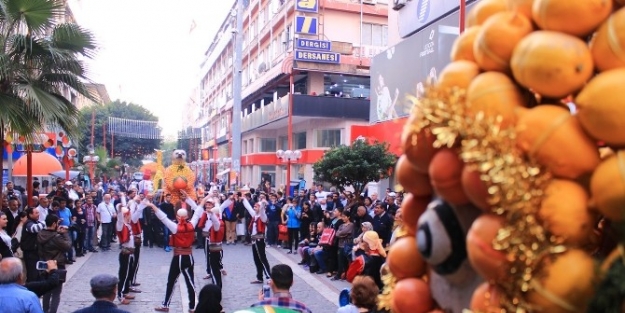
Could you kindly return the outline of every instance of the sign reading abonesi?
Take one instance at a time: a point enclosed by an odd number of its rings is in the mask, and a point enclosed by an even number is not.
[[[331,42],[329,41],[314,40],[308,39],[299,38],[297,39],[296,40],[296,49],[321,50],[324,51],[331,51]]]
[[[296,0],[296,10],[299,11],[304,12],[317,13],[319,8],[319,1],[317,0]]]
[[[297,61],[303,61],[310,62],[323,63],[340,64],[340,53],[329,52],[311,51],[299,50],[295,50],[295,55],[294,59]]]

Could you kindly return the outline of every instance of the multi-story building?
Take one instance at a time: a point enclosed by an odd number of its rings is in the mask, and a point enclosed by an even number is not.
[[[303,179],[311,185],[313,177],[312,164],[321,158],[325,150],[338,145],[351,143],[357,136],[357,130],[369,124],[370,100],[370,68],[372,56],[384,50],[387,44],[388,0],[383,0],[250,0],[243,12],[242,103],[234,104],[232,98],[235,23],[236,13],[227,16],[209,48],[202,66],[197,102],[200,111],[193,124],[202,129],[202,148],[209,151],[201,155],[216,161],[209,166],[213,179],[228,180],[231,166],[226,162],[231,156],[231,124],[233,118],[242,118],[242,147],[241,170],[238,182],[255,186],[263,179],[270,180],[273,186],[287,185],[287,181]],[[300,150],[302,157],[292,165],[291,177],[286,177],[287,164],[276,156],[276,150]],[[242,117],[232,117],[232,105],[241,105]],[[236,2],[231,11],[236,11]]]

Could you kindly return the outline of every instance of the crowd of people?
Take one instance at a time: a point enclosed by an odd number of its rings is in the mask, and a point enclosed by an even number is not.
[[[38,185],[35,181],[35,195],[27,197],[8,182],[2,196],[2,209],[0,216],[0,255],[12,268],[8,270],[11,277],[0,277],[0,284],[15,283],[42,296],[41,312],[54,313],[58,310],[66,267],[85,254],[111,251],[112,242],[119,245],[119,272],[115,279],[103,276],[94,277],[91,283],[96,306],[105,304],[97,301],[113,298],[123,305],[129,304],[140,291],[137,278],[141,247],[159,247],[173,254],[163,302],[154,310],[168,313],[174,284],[182,274],[189,292],[189,307],[192,311],[204,305],[203,293],[214,302],[222,286],[222,276],[227,274],[223,267],[223,245],[250,244],[256,273],[252,283],[271,287],[275,299],[260,299],[266,302],[274,302],[301,312],[310,312],[305,305],[291,299],[288,289],[293,279],[292,269],[281,265],[271,268],[266,256],[266,246],[285,249],[287,254],[299,254],[302,265],[313,273],[324,275],[333,280],[344,280],[352,262],[358,257],[364,257],[364,269],[356,273],[369,277],[379,291],[382,287],[380,272],[393,231],[401,222],[401,196],[388,189],[381,199],[375,191],[357,198],[350,184],[326,191],[321,183],[308,190],[297,190],[293,196],[285,197],[283,190],[275,190],[264,184],[257,189],[244,187],[234,192],[226,192],[213,184],[206,192],[200,187],[197,202],[182,192],[180,203],[171,203],[171,195],[135,188],[141,184],[97,184],[88,192],[75,182],[58,179],[54,188],[38,195]],[[192,249],[204,249],[206,260],[206,277],[212,281],[200,294],[200,299],[196,307]],[[47,270],[38,269],[38,262],[50,263]],[[20,276],[15,275],[18,263]],[[114,281],[114,298],[111,290]]]

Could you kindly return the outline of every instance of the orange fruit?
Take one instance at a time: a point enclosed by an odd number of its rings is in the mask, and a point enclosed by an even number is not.
[[[417,248],[417,243],[414,236],[407,236],[398,239],[392,244],[387,257],[386,264],[388,265],[389,269],[397,279],[402,279],[412,277],[421,277],[425,272],[426,268],[426,264]]]
[[[535,306],[538,312],[560,313],[585,312],[588,303],[594,294],[595,274],[595,265],[593,259],[582,250],[572,249],[552,258],[548,258],[543,262],[542,266],[538,265],[539,272],[535,274],[534,279],[531,283],[535,287],[527,293],[526,299],[531,304]]]
[[[396,165],[396,175],[399,182],[403,188],[407,191],[412,193],[416,196],[427,196],[433,194],[432,188],[429,177],[425,174],[417,171],[415,167],[408,161],[406,156],[404,155],[399,158],[399,159]]]
[[[488,213],[491,206],[488,202],[489,194],[485,182],[482,181],[480,177],[481,175],[477,170],[473,170],[469,167],[465,166],[462,173],[461,179],[463,188],[467,196],[471,201],[474,205]]]
[[[436,138],[431,132],[429,128],[419,129],[416,124],[420,112],[416,111],[410,115],[404,127],[401,138],[404,153],[414,168],[421,173],[427,173],[430,162],[437,150],[432,146]]]
[[[603,72],[593,78],[588,83],[575,99],[577,107],[577,113],[576,115],[585,131],[593,138],[602,141],[609,146],[625,146],[625,123],[622,122],[625,115],[625,95],[622,91],[625,78],[625,68],[621,68]]]
[[[508,0],[506,1],[508,9],[513,12],[517,12],[524,15],[525,16],[530,19],[532,18],[532,7],[534,0]]]
[[[517,81],[522,85],[544,96],[557,98],[561,98],[571,94],[582,88],[584,84],[593,74],[593,66],[591,54],[585,42],[573,36],[553,31],[535,31],[521,40],[514,50],[511,62],[512,73]]]
[[[500,301],[501,301],[500,297],[502,292],[499,287],[485,282],[478,286],[473,293],[471,300],[470,308],[473,312],[490,313],[501,313],[502,311]]]
[[[498,232],[504,225],[505,219],[502,217],[490,214],[481,214],[473,223],[467,234],[466,240],[467,242],[467,252],[469,261],[474,269],[486,280],[490,282],[500,281],[507,273],[507,264],[508,262],[504,253],[493,248],[493,242],[496,237]]]
[[[477,64],[473,62],[464,60],[459,60],[448,64],[441,72],[437,83],[437,87],[446,89],[456,87],[462,89],[467,89],[472,80],[481,72]]]
[[[452,205],[460,205],[469,203],[470,201],[464,192],[461,181],[461,175],[464,164],[460,159],[458,155],[454,150],[448,149],[442,149],[436,153],[430,164],[429,171],[430,181],[437,195],[438,195]]]
[[[474,26],[482,25],[488,18],[494,14],[499,12],[506,11],[507,7],[506,0],[481,0],[474,5],[468,12],[466,18],[466,22],[465,24],[467,28]]]
[[[625,221],[625,150],[619,150],[616,154],[608,157],[598,166],[592,176],[590,184],[590,188],[592,196],[592,205],[602,214],[613,221],[620,222]]]
[[[391,304],[391,311],[397,313],[428,313],[434,307],[434,303],[430,288],[427,283],[420,279],[416,278],[406,278],[408,279],[403,279],[397,282],[394,289]]]
[[[465,60],[474,62],[475,60],[473,49],[474,42],[477,34],[481,28],[481,26],[475,26],[465,29],[458,37],[454,42],[451,49],[451,60],[454,61]]]
[[[485,72],[476,77],[469,86],[467,93],[467,101],[469,104],[469,110],[474,114],[481,111],[488,116],[495,116],[500,115],[503,119],[503,124],[515,124],[517,117],[517,109],[523,107],[525,101],[521,91],[509,77],[502,73],[498,72]]]
[[[431,201],[431,196],[426,196],[416,197],[410,193],[404,194],[404,198],[401,204],[402,214],[404,225],[404,227],[410,234],[415,235],[418,222],[419,218],[425,211],[428,205]]]
[[[625,67],[625,30],[625,8],[623,8],[611,15],[601,26],[595,34],[590,44],[590,49],[593,59],[598,70],[603,71],[620,67]]]
[[[577,119],[566,108],[554,105],[541,105],[528,110],[519,119],[517,125],[517,146],[523,151],[543,165],[556,177],[576,179],[591,173],[600,162],[598,150],[594,141],[587,136]]]
[[[563,239],[566,244],[581,246],[585,245],[591,239],[594,226],[594,217],[588,209],[588,195],[582,186],[573,181],[567,180],[553,179],[545,189],[545,194],[538,212],[538,215],[546,228],[554,235]]]
[[[535,0],[532,9],[532,17],[535,22],[541,29],[561,32],[575,36],[586,36],[593,32],[612,12],[612,1],[608,0]]]
[[[505,72],[509,70],[509,63],[514,49],[519,41],[533,31],[533,27],[531,21],[523,15],[515,12],[499,12],[488,18],[481,27],[474,42],[473,51],[476,62],[483,70]]]

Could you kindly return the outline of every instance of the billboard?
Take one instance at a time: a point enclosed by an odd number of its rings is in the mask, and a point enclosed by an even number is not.
[[[407,2],[405,6],[399,10],[398,23],[398,30],[401,37],[405,38],[425,27],[448,13],[459,9],[460,1],[458,0],[413,0]],[[468,4],[478,0],[464,0]]]
[[[413,103],[407,97],[414,96],[418,97],[423,94],[424,85],[429,78],[436,81],[438,73],[450,62],[450,56],[451,48],[459,33],[459,14],[457,11],[430,25],[396,45],[379,54],[372,59],[371,72],[371,88],[370,123],[379,122],[409,115]]]
[[[296,0],[295,7],[296,11],[312,13],[317,13],[319,8],[319,1],[317,0]]]

